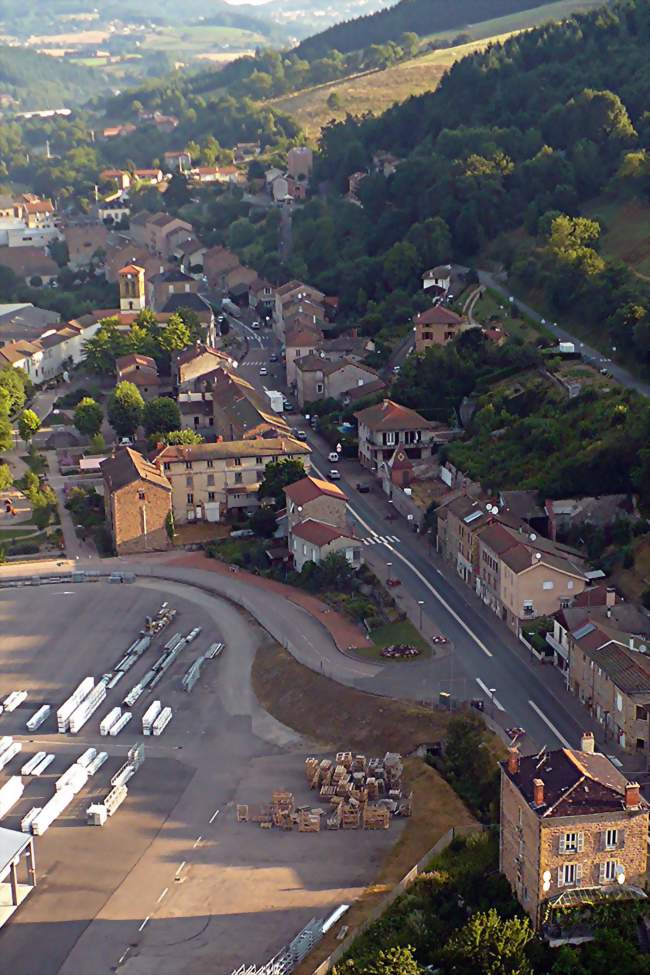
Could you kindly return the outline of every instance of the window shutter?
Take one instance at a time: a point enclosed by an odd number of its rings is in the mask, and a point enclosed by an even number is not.
[[[618,849],[623,849],[625,845],[625,829],[618,829],[618,841],[617,845]]]
[[[566,841],[565,834],[561,834],[559,838],[559,853],[561,854],[565,853],[566,849]]]
[[[558,869],[558,876],[557,881],[558,887],[564,886],[564,869],[561,865]]]
[[[584,846],[584,833],[580,831],[577,835],[577,852],[583,852]]]
[[[606,865],[604,862],[599,864],[599,883],[604,885],[605,879],[605,875]]]
[[[582,863],[577,863],[575,867],[575,871],[576,883],[579,884],[582,879]]]

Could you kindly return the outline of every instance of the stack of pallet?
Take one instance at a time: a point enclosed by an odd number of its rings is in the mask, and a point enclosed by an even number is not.
[[[320,832],[321,814],[321,810],[317,810],[301,809],[298,814],[298,828],[299,832],[307,832],[311,833]]]
[[[390,824],[390,811],[384,806],[363,806],[363,829],[388,829]]]
[[[344,804],[340,807],[341,811],[341,827],[344,829],[358,829],[361,821],[361,805],[355,800],[350,800],[349,803]]]
[[[274,791],[272,795],[272,820],[274,826],[287,830],[291,830],[293,825],[293,816],[295,805],[293,793],[288,792],[278,791]]]
[[[249,806],[246,804],[238,804],[236,808],[237,822],[248,822],[249,818]]]

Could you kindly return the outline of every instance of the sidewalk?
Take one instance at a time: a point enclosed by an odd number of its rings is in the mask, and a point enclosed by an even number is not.
[[[302,608],[323,625],[329,632],[340,651],[371,646],[371,642],[356,625],[318,599],[298,589],[276,581],[258,576],[238,568],[235,573],[238,579],[258,588],[277,593],[280,597],[289,600]],[[228,577],[233,573],[233,569],[215,560],[198,553],[188,553],[169,560],[170,564],[181,567],[196,568],[206,571],[211,571]]]

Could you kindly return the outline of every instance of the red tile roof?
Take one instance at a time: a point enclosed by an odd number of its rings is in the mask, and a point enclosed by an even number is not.
[[[329,544],[338,538],[354,539],[356,537],[351,533],[345,532],[335,527],[325,523],[311,519],[307,520],[296,525],[292,530],[292,534],[319,547]]]
[[[429,325],[437,324],[448,325],[460,325],[462,322],[462,318],[450,309],[440,306],[435,306],[417,315],[415,319],[416,324]]]
[[[389,399],[385,399],[382,403],[374,405],[354,414],[358,421],[373,430],[408,430],[433,429],[437,426],[434,422],[427,420],[414,410],[399,404]]]
[[[324,480],[308,476],[284,488],[285,495],[296,505],[301,506],[315,499],[324,495],[330,496],[342,501],[346,501],[345,495],[341,489],[334,484]]]

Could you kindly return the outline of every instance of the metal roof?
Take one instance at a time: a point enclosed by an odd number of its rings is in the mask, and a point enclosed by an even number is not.
[[[0,827],[0,879],[4,878],[10,865],[22,852],[30,844],[31,836],[22,832]]]

